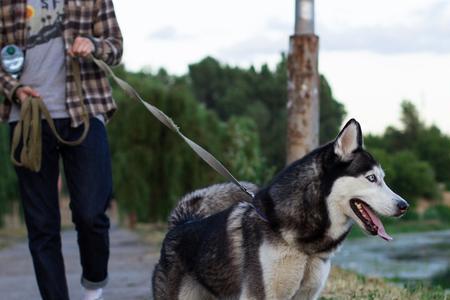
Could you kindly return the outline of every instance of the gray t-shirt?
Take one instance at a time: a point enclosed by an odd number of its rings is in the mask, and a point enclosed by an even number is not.
[[[64,42],[62,36],[62,23],[64,4],[63,0],[52,1],[36,0],[27,0],[27,28],[28,32],[27,43],[25,51],[25,59],[24,68],[20,79],[20,83],[31,87],[38,91],[45,103],[53,119],[65,118],[69,117],[66,107],[66,92],[65,88],[66,80],[65,57]],[[13,105],[9,120],[11,122],[19,120],[20,117],[19,106]]]

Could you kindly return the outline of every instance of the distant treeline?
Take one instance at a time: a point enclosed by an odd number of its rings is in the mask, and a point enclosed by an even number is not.
[[[11,209],[11,205],[12,201],[17,201],[18,197],[18,192],[17,179],[10,160],[10,152],[9,142],[10,138],[9,133],[9,126],[5,124],[0,124],[0,226],[2,221],[2,216]]]
[[[260,68],[244,68],[227,66],[210,57],[190,66],[188,73],[182,76],[172,76],[162,69],[155,73],[147,72],[129,72],[120,67],[116,69],[117,74],[136,88],[144,98],[164,111],[181,127],[182,132],[206,148],[226,165],[238,179],[250,181],[263,185],[285,165],[285,155],[287,83],[286,59],[284,55],[274,70],[265,65]],[[140,104],[130,99],[117,87],[113,85],[115,98],[120,109],[108,127],[112,154],[115,189],[114,193],[122,212],[136,215],[139,221],[151,221],[164,220],[180,196],[197,188],[224,180],[195,155],[192,151],[179,137],[156,121]],[[450,187],[450,139],[433,126],[429,128],[422,123],[412,103],[404,102],[402,118],[404,129],[389,127],[383,135],[366,137],[366,144],[382,162],[387,174],[387,179],[397,191],[409,197],[438,197],[438,182]],[[324,143],[334,138],[346,114],[344,106],[334,99],[331,89],[325,78],[320,75],[320,142]],[[9,161],[8,126],[0,126],[0,215],[7,211],[9,204],[17,198],[16,178]]]
[[[238,179],[252,181],[262,185],[285,165],[285,152],[287,88],[286,58],[282,56],[281,60],[274,70],[265,65],[258,69],[252,67],[247,69],[225,65],[210,57],[189,66],[189,72],[183,76],[171,76],[163,69],[155,74],[122,72],[122,76],[140,91],[143,97],[160,108],[173,118],[185,134],[204,146],[224,163]],[[178,137],[161,125],[139,104],[130,101],[116,88],[115,96],[119,104],[119,112],[109,128],[114,164],[115,195],[124,209],[136,213],[140,220],[160,220],[165,218],[180,196],[197,188],[224,180],[197,157]],[[334,99],[327,81],[322,76],[320,80],[321,122],[321,142],[332,139],[337,133],[345,115],[344,107]]]
[[[443,190],[450,190],[450,137],[442,132],[436,125],[427,126],[422,120],[417,109],[414,104],[408,101],[403,101],[401,105],[401,128],[396,128],[391,126],[387,127],[383,134],[379,135],[368,135],[365,140],[366,145],[381,163],[386,173],[386,181],[392,185],[399,193],[413,203],[419,198],[432,199],[439,199]]]

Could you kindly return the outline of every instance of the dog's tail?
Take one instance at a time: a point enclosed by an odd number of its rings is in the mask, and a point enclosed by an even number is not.
[[[243,201],[250,201],[249,196],[233,183],[223,183],[214,185],[189,193],[182,198],[170,215],[168,220],[169,228],[172,228],[190,221],[202,219],[224,210],[237,203]],[[242,185],[248,190],[255,193],[258,189],[257,185],[247,182],[241,182]]]

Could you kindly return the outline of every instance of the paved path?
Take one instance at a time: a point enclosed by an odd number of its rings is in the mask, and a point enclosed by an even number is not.
[[[109,283],[105,291],[105,300],[137,300],[150,299],[150,289],[151,273],[158,258],[158,250],[141,242],[136,234],[126,230],[116,228],[111,231],[111,254],[109,270],[110,274]],[[35,279],[31,259],[26,242],[22,242],[4,250],[0,251],[0,299],[17,300],[31,300],[40,299],[37,285]],[[63,231],[62,237],[63,241],[63,251],[65,260],[67,277],[71,300],[81,299],[80,277],[81,271],[76,240],[76,235],[73,230]]]

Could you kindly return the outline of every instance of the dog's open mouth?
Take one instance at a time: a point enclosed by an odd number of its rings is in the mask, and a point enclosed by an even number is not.
[[[370,234],[379,236],[387,241],[394,240],[391,236],[387,234],[381,221],[371,207],[366,203],[359,199],[350,199],[350,206],[356,215],[362,222],[365,228]]]

